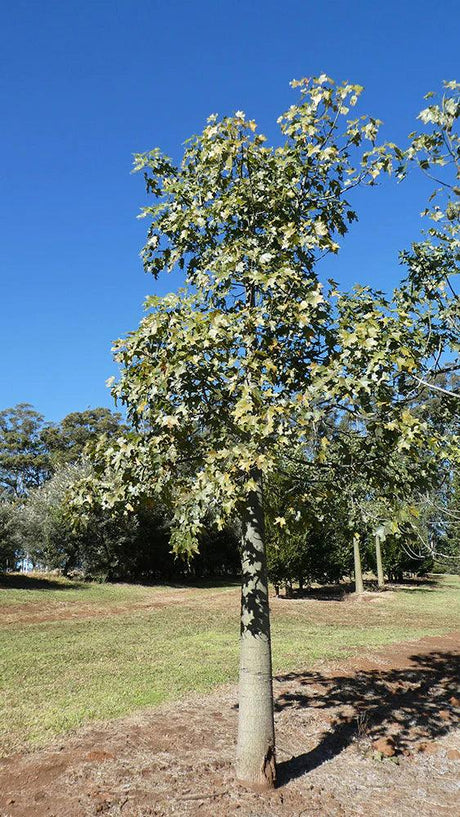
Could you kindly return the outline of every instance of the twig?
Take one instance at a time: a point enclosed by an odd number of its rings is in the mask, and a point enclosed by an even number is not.
[[[292,752],[286,750],[279,746],[277,746],[276,749],[277,753],[280,752],[289,757],[290,757],[292,760],[293,756]]]
[[[177,798],[181,801],[191,801],[205,799],[213,798],[222,796],[228,793],[228,790],[223,790],[215,792],[209,794],[190,795]]]
[[[460,394],[445,389],[441,387],[434,384],[428,382],[414,375],[411,376],[420,384],[428,388],[445,394],[451,397],[460,398]]]

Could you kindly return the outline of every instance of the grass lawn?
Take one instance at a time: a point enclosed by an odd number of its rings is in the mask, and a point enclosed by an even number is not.
[[[55,736],[90,720],[111,718],[194,691],[205,691],[220,683],[237,680],[239,591],[236,585],[216,584],[198,587],[80,584],[58,579],[18,579],[11,575],[0,582],[0,753],[7,754],[28,745],[43,745]],[[294,599],[272,599],[272,616],[274,673],[309,668],[314,660],[344,657],[360,650],[460,629],[460,578],[449,576],[433,584],[365,596],[361,601],[347,596],[344,600]]]

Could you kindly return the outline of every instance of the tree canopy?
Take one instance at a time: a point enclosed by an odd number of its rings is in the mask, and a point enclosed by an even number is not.
[[[326,386],[327,372],[336,357],[337,334],[334,330],[333,292],[323,286],[316,267],[320,257],[339,250],[339,242],[357,216],[347,199],[348,191],[359,184],[373,185],[380,172],[392,170],[396,152],[376,145],[379,121],[365,117],[347,118],[363,88],[351,84],[336,85],[324,75],[315,80],[292,83],[300,92],[300,100],[278,119],[283,145],[269,148],[254,122],[238,111],[234,117],[211,116],[202,134],[189,140],[179,168],[157,150],[136,157],[136,169],[144,170],[148,190],[158,201],[142,212],[151,222],[144,257],[145,268],[156,276],[177,265],[185,270],[185,288],[177,294],[146,300],[147,314],[136,331],[116,344],[116,357],[122,367],[121,377],[113,387],[113,394],[125,407],[135,432],[109,449],[108,456],[115,484],[111,501],[131,502],[147,489],[174,496],[175,524],[181,531],[175,547],[192,551],[203,519],[211,505],[221,526],[254,487],[253,467],[265,475],[274,469],[281,454],[306,439],[322,410],[316,405]],[[330,377],[327,384],[334,400],[343,382]]]
[[[27,403],[21,403],[14,407],[6,409],[0,412],[0,486],[7,494],[17,497],[24,495],[31,488],[40,485],[50,474],[52,469],[49,453],[42,437],[43,416]]]

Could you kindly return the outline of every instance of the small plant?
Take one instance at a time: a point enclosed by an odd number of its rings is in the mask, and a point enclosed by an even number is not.
[[[368,715],[367,711],[358,711],[356,717],[357,731],[357,735],[358,739],[368,738],[369,734],[369,722]]]
[[[371,740],[369,732],[369,717],[367,711],[363,710],[358,710],[356,714],[356,731],[355,742],[358,750],[363,757],[368,756],[371,748]]]

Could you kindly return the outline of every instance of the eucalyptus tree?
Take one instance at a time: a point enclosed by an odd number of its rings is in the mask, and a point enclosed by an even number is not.
[[[92,490],[103,495],[105,504],[124,504],[128,512],[143,497],[157,491],[172,507],[172,547],[186,557],[196,552],[199,534],[210,513],[219,528],[237,517],[241,533],[242,586],[239,726],[237,750],[237,777],[256,787],[273,787],[276,777],[269,614],[264,539],[263,481],[294,448],[304,445],[320,415],[326,371],[337,354],[333,294],[323,289],[316,266],[321,256],[339,251],[339,241],[357,217],[346,192],[359,185],[373,185],[382,171],[391,171],[392,157],[388,148],[375,145],[379,120],[350,116],[363,88],[349,84],[337,85],[325,76],[291,83],[301,96],[278,120],[282,143],[272,148],[242,111],[224,119],[212,114],[201,134],[188,140],[179,166],[157,149],[135,157],[135,169],[143,171],[148,191],[156,200],[142,212],[150,224],[143,256],[145,268],[155,276],[178,267],[184,271],[185,286],[176,294],[146,299],[146,314],[137,330],[115,344],[115,354],[123,369],[112,393],[125,407],[133,430],[99,448],[100,481]],[[79,495],[82,508],[91,503],[91,486],[86,484]],[[329,377],[327,401],[334,400],[341,385]]]
[[[47,449],[54,470],[64,465],[77,463],[83,459],[85,447],[88,443],[95,440],[99,436],[103,436],[107,439],[122,432],[123,428],[121,415],[104,407],[96,407],[81,411],[72,412],[64,417],[58,424],[48,423],[41,432],[41,438]]]
[[[21,403],[13,407],[0,411],[0,489],[9,495],[17,498],[26,495],[30,489],[41,484],[51,475],[52,469],[48,450],[42,438],[44,423],[44,417],[28,403]]]

